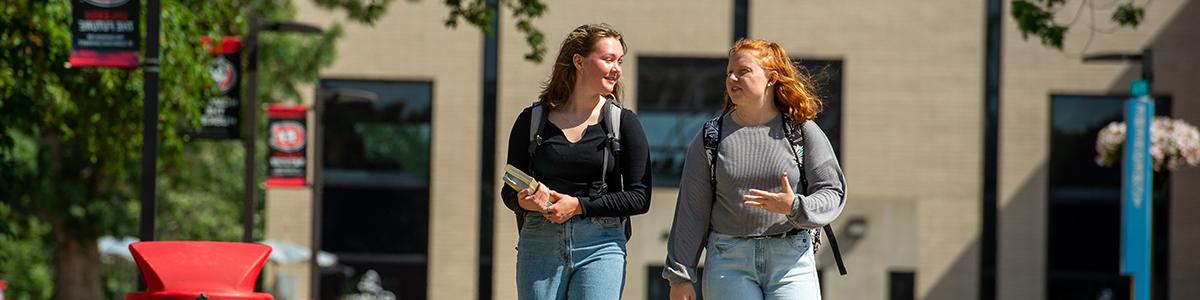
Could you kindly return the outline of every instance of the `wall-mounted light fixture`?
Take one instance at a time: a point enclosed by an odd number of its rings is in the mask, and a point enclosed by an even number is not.
[[[845,236],[851,239],[855,240],[860,239],[865,235],[867,228],[867,222],[864,217],[859,216],[855,216],[846,221],[843,230]]]

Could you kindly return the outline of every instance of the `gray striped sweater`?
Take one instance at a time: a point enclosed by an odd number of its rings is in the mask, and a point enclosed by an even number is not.
[[[802,191],[800,184],[799,169],[785,136],[781,115],[763,125],[742,127],[727,116],[723,121],[716,171],[716,191],[714,195],[710,180],[710,170],[701,135],[697,135],[689,147],[684,164],[676,210],[668,244],[667,265],[662,276],[673,284],[695,281],[696,267],[710,230],[733,236],[749,236],[779,234],[798,228],[818,228],[833,221],[843,210],[846,200],[844,176],[827,137],[813,121],[807,121],[802,126],[804,141],[804,169],[809,183],[807,189]],[[776,193],[782,191],[779,176],[785,171],[789,174],[788,178],[797,196],[791,215],[772,213],[760,208],[743,206],[743,197],[752,188]]]

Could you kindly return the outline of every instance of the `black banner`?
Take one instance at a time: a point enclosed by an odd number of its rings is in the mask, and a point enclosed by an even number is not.
[[[73,0],[72,5],[73,16],[71,29],[72,35],[72,51],[69,61],[70,67],[103,67],[134,68],[140,65],[138,55],[140,39],[139,23],[140,1],[132,0]]]
[[[277,103],[268,108],[268,167],[266,184],[268,188],[283,187],[297,187],[306,186],[306,144],[307,139],[306,128],[306,108],[302,106],[284,106]]]
[[[208,67],[219,93],[208,100],[206,105],[202,108],[201,121],[202,129],[192,135],[197,138],[218,139],[240,139],[240,107],[241,43],[237,37],[224,37],[219,46],[206,37],[201,42],[207,47],[211,47],[214,58]]]

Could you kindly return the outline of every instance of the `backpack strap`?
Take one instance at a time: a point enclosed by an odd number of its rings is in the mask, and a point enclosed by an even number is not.
[[[601,181],[607,186],[607,172],[608,158],[610,154],[615,157],[619,157],[620,151],[620,128],[622,108],[614,99],[607,99],[602,109],[603,121],[608,130],[606,140],[601,171]],[[620,184],[622,190],[624,190],[623,174],[618,171]]]
[[[603,121],[607,130],[608,128],[601,172],[601,182],[607,183],[607,171],[608,157],[611,155],[615,157],[619,157],[621,150],[620,138],[621,118],[623,108],[616,102],[614,98],[606,98],[606,102],[602,108]],[[537,149],[544,141],[541,135],[548,121],[548,117],[549,111],[542,105],[540,101],[535,101],[531,106],[531,120],[529,128],[529,138],[527,151],[529,156],[529,164],[528,169],[530,175],[535,175],[533,166],[534,158]],[[619,178],[622,191],[624,188],[624,180],[622,173]]]
[[[829,239],[831,248],[833,252],[834,258],[840,274],[844,276],[848,274],[843,258],[831,225],[827,224],[823,226],[823,227]],[[814,230],[815,233],[818,230]]]
[[[624,109],[620,104],[613,100],[608,100],[608,103],[605,107],[605,119],[606,127],[608,127],[609,143],[613,152],[620,152],[621,150],[620,138],[621,122],[622,113]]]
[[[701,136],[710,172],[710,184],[712,197],[712,201],[716,202],[716,163],[718,155],[718,148],[720,141],[720,135],[722,128],[723,119],[726,114],[721,114],[716,117],[704,123],[702,129]],[[707,241],[709,237],[709,233],[705,231],[703,241]],[[711,209],[710,211],[710,220],[711,218]]]
[[[807,176],[803,169],[804,146],[803,139],[803,124],[790,121],[786,114],[783,117],[785,134],[789,143],[793,149],[793,153],[797,161],[797,165],[800,170],[800,175],[801,185],[806,192],[808,185]],[[831,225],[827,224],[822,227],[828,237],[833,251],[835,262],[841,275],[846,275],[847,273],[843,259]],[[813,252],[816,253],[819,249],[821,245],[821,232],[817,229],[811,229],[813,240]]]
[[[605,152],[603,156],[602,175],[601,177],[603,184],[607,186],[606,176],[607,172],[607,163],[610,152],[613,157],[620,161],[621,153],[622,150],[620,141],[621,137],[621,128],[623,108],[616,100],[614,96],[606,96],[606,103],[602,109],[603,121],[608,130],[605,146]],[[625,191],[624,176],[620,169],[620,165],[618,162],[614,168],[618,175],[618,183],[621,191]],[[631,240],[632,234],[632,228],[627,216],[625,218],[625,230],[624,230],[626,241]]]
[[[720,141],[720,133],[722,129],[724,114],[722,114],[704,123],[702,129],[702,140],[705,150],[706,156],[710,171],[710,185],[714,196],[716,193],[716,164],[718,153],[718,148]]]
[[[534,176],[534,156],[538,146],[540,146],[543,141],[540,135],[548,118],[548,111],[541,105],[540,101],[535,101],[531,106],[531,120],[529,128],[528,153],[529,158],[527,168],[529,174]],[[523,228],[524,219],[526,212],[519,210],[515,212],[517,223],[518,232]]]
[[[548,118],[548,111],[541,105],[540,101],[535,101],[531,107],[531,122],[529,128],[529,135],[528,152],[530,159],[530,174],[532,175],[533,170],[532,168],[533,158],[536,151],[537,147],[541,145],[543,141],[540,134],[544,128]]]

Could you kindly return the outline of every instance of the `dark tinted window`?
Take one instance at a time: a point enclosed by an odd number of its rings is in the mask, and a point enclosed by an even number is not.
[[[319,85],[324,89],[351,89],[373,93],[377,101],[325,101],[323,156],[322,160],[324,183],[322,206],[321,248],[339,256],[339,266],[322,272],[322,296],[333,298],[338,294],[357,291],[353,287],[367,270],[378,271],[381,285],[388,290],[423,298],[425,293],[428,243],[432,82],[323,79]]]
[[[638,57],[638,113],[646,132],[649,145],[655,186],[678,186],[684,158],[689,144],[700,130],[704,122],[716,116],[724,103],[724,79],[727,62],[726,58],[696,58]],[[842,91],[842,63],[838,61],[796,59],[807,73],[811,74],[819,89],[819,95],[825,102],[825,110],[816,120],[828,136],[836,151],[840,154]]]
[[[908,300],[915,299],[915,273],[911,271],[891,271],[888,276],[889,280],[889,300]]]
[[[1052,97],[1048,200],[1047,265],[1047,299],[1095,299],[1102,294],[1118,295],[1127,288],[1119,270],[1121,233],[1121,166],[1101,167],[1095,163],[1096,152],[1095,147],[1098,131],[1111,122],[1123,120],[1124,102],[1127,96],[1075,96],[1061,95]],[[1167,210],[1169,203],[1167,183],[1170,174],[1157,171],[1154,175],[1154,250],[1153,263],[1155,298],[1165,297],[1166,259]],[[1170,99],[1158,99],[1156,115],[1169,115]]]

